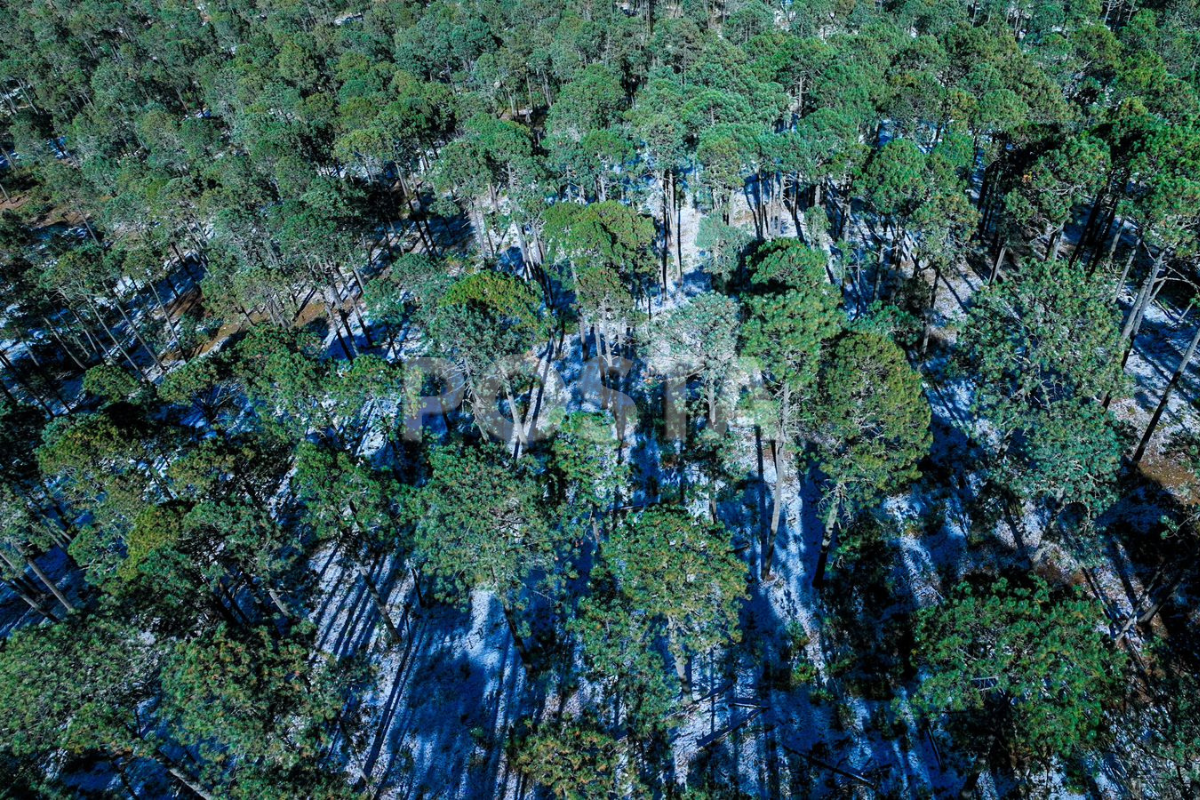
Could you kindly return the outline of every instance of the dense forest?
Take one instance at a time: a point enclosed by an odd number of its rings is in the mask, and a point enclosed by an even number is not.
[[[683,798],[1200,797],[1200,366],[1200,310],[1200,3],[1190,0],[84,0],[0,0],[0,798]]]

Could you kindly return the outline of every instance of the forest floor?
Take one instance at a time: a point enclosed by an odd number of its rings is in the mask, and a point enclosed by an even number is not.
[[[935,434],[931,477],[886,504],[893,531],[832,563],[830,583],[819,592],[811,584],[822,533],[820,493],[808,475],[783,475],[784,514],[776,547],[775,578],[767,584],[753,583],[744,621],[745,641],[721,660],[693,666],[694,699],[679,716],[672,740],[678,780],[699,768],[756,797],[851,794],[885,797],[940,797],[960,787],[967,764],[918,721],[907,699],[915,676],[903,676],[898,693],[885,690],[879,677],[897,669],[911,638],[910,613],[937,600],[966,573],[1031,568],[1091,588],[1115,626],[1135,612],[1155,563],[1140,563],[1128,545],[1152,532],[1162,511],[1162,495],[1188,485],[1195,479],[1158,455],[1157,444],[1179,429],[1195,427],[1200,369],[1189,369],[1136,480],[1147,485],[1109,512],[1094,544],[1082,555],[1029,509],[1002,509],[982,494],[983,476],[961,473],[962,455],[974,446],[970,386],[940,376],[937,363],[986,279],[964,264],[937,287],[935,340],[924,368]],[[324,612],[315,616],[332,653],[372,647],[381,678],[365,709],[370,722],[362,768],[381,797],[520,798],[528,789],[507,766],[504,743],[518,717],[556,715],[571,700],[545,679],[531,683],[513,647],[496,602],[476,595],[469,612],[442,608],[420,611],[412,596],[412,580],[384,579],[396,620],[403,619],[409,638],[401,649],[388,648],[358,581],[329,580]],[[1135,391],[1113,404],[1118,417],[1140,432],[1188,342],[1190,321],[1166,298],[1151,309],[1127,366]],[[755,543],[777,479],[769,457],[761,460],[752,432],[741,429],[742,490],[718,506],[718,515],[741,540]],[[665,307],[684,302],[706,284],[694,239],[700,214],[686,207],[681,215],[685,269]],[[1098,765],[1088,796],[1119,796],[1120,765]],[[579,343],[570,335],[557,367],[562,375],[577,374]],[[985,797],[1004,792],[985,771],[979,786]],[[1057,783],[1056,797],[1086,796]],[[635,462],[644,473],[656,470],[652,457]],[[1125,641],[1128,649],[1139,648],[1136,627]],[[865,590],[874,583],[888,587],[882,593]],[[757,546],[750,546],[750,562],[756,567]]]
[[[752,584],[743,622],[744,641],[724,657],[693,666],[693,697],[678,717],[672,740],[677,781],[700,769],[756,797],[804,796],[935,797],[956,790],[968,765],[918,720],[907,699],[916,677],[898,672],[911,642],[911,612],[937,600],[966,573],[1031,568],[1089,587],[1115,626],[1137,610],[1156,565],[1153,548],[1140,547],[1138,538],[1151,536],[1165,507],[1196,480],[1158,452],[1173,431],[1196,429],[1200,366],[1188,369],[1140,469],[1127,477],[1126,499],[1105,515],[1095,543],[1083,553],[1046,527],[1047,520],[1026,509],[1001,508],[982,492],[983,475],[963,473],[964,454],[975,448],[971,385],[941,373],[944,354],[985,278],[964,263],[937,286],[934,338],[922,372],[933,413],[934,445],[926,478],[885,506],[893,525],[880,536],[868,537],[831,561],[829,582],[820,592],[811,585],[822,533],[820,492],[804,469],[778,476],[748,428],[735,427],[742,478],[717,504],[718,515],[748,548],[747,556],[756,574],[762,518],[768,514],[776,482],[782,480],[784,504],[772,581]],[[561,695],[555,680],[526,673],[494,598],[477,592],[468,609],[421,606],[403,564],[379,563],[375,578],[405,641],[391,644],[359,577],[327,550],[312,561],[322,589],[309,616],[319,629],[319,647],[334,655],[369,653],[379,679],[363,703],[364,730],[353,746],[355,768],[381,798],[522,798],[529,789],[507,763],[505,744],[517,719],[561,714],[581,698]],[[1195,312],[1167,294],[1151,307],[1127,366],[1134,391],[1112,405],[1117,417],[1140,434],[1187,345]],[[690,205],[680,211],[684,270],[672,280],[673,291],[653,308],[655,314],[682,303],[708,285],[696,239],[701,214]],[[641,478],[659,483],[655,441],[641,441],[630,449]],[[580,372],[578,333],[569,334],[553,365],[569,381]],[[1118,796],[1120,765],[1103,764],[1096,771],[1091,796]],[[28,609],[6,592],[0,599],[0,635],[21,623]],[[328,311],[318,297],[302,308],[297,324],[321,323]],[[243,326],[230,323],[201,349],[219,348]],[[979,785],[985,796],[1002,791],[986,772]],[[65,573],[65,560],[41,559],[52,575]],[[331,354],[341,355],[337,337],[330,328],[325,343]],[[1125,643],[1135,653],[1141,644],[1134,627]],[[1165,609],[1155,630],[1170,634]],[[882,676],[896,677],[901,690],[891,692]],[[404,236],[404,249],[420,248],[414,236]],[[1059,785],[1055,796],[1080,796]],[[471,240],[456,230],[453,243]],[[789,218],[783,233],[795,235]]]

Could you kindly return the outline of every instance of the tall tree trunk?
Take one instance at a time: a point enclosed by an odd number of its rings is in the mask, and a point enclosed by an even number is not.
[[[88,367],[83,362],[69,346],[58,331],[43,314],[41,318],[45,328],[55,340],[70,359],[81,371],[86,371]]]
[[[1120,275],[1114,284],[1113,296],[1114,300],[1119,297],[1121,292],[1124,288],[1138,248],[1136,246],[1130,250],[1126,259]],[[1119,226],[1113,237],[1104,260],[1107,263],[1111,263],[1114,257],[1116,248],[1121,236],[1121,231]]]
[[[413,590],[419,607],[423,607],[425,604],[424,598],[420,586],[420,575],[418,571],[415,567],[410,567],[411,574],[413,579]]]
[[[1173,596],[1190,574],[1187,568],[1177,568],[1173,577],[1164,584],[1159,584],[1165,573],[1166,564],[1158,568],[1150,581],[1146,586],[1143,594],[1135,603],[1130,616],[1119,631],[1113,636],[1114,642],[1120,642],[1135,626],[1148,624],[1158,612],[1166,601]],[[1149,599],[1151,604],[1142,611],[1142,603]]]
[[[830,505],[826,517],[820,550],[812,584],[814,588],[821,588],[824,584],[826,568],[835,530],[840,503],[841,486],[835,488],[830,499]]]
[[[1060,227],[1052,233],[1048,241],[1045,260],[1050,261],[1058,261],[1061,246],[1061,242],[1064,235],[1064,228]]]
[[[513,615],[507,604],[502,604],[503,613],[506,623],[522,664],[527,667],[529,666],[530,658],[526,644],[520,635]]]
[[[1134,464],[1140,462],[1168,404],[1173,391],[1181,380],[1200,342],[1200,326],[1199,324],[1180,362],[1163,391],[1161,398],[1144,432],[1133,457]]]
[[[107,324],[98,310],[90,298],[85,297],[85,303],[99,322],[105,332],[126,360],[133,368],[143,382],[148,382],[147,376],[128,351],[116,336]]]
[[[773,490],[773,505],[771,523],[763,548],[763,559],[759,578],[764,581],[770,580],[773,575],[772,570],[774,551],[777,540],[783,505],[783,469],[782,446],[783,431],[778,431],[776,440],[772,444],[772,459],[776,474],[775,484]]]
[[[682,280],[684,269],[684,264],[682,254],[682,207],[686,197],[680,195],[678,184],[678,178],[673,169],[672,186],[675,225],[674,223],[676,247],[676,257],[680,279]]]
[[[370,334],[370,330],[367,320],[362,313],[359,302],[351,302],[351,310],[357,319],[362,331],[367,348],[373,348],[375,344]]]
[[[514,458],[517,458],[526,446],[526,432],[512,388],[511,383],[506,370],[502,374],[502,384],[509,407],[510,419],[516,438]]]
[[[70,612],[74,610],[73,606],[56,584],[42,569],[37,563],[35,558],[30,556],[23,546],[19,548],[20,554],[30,568],[43,584],[45,584],[58,601]]]
[[[277,590],[273,586],[267,585],[266,590],[269,597],[272,602],[282,615],[286,618],[290,618],[294,615],[292,613]]]
[[[185,787],[204,800],[217,800],[214,796],[205,789],[190,775],[185,772],[166,756],[156,751],[152,757],[162,765],[166,771],[182,783]]]
[[[175,347],[179,352],[181,358],[186,358],[182,345],[179,339],[175,323],[162,299],[152,279],[146,281],[150,288],[152,294],[163,316]]]
[[[938,287],[938,283],[941,277],[940,272],[940,262],[935,260],[934,265],[934,275],[928,303],[924,316],[924,328],[922,340],[920,347],[920,353],[923,358],[927,353],[928,345],[933,327],[933,320],[936,309],[936,304]]]
[[[369,595],[393,643],[397,645],[402,644],[403,638],[390,617],[385,600],[371,576],[369,572],[362,564],[355,560],[355,568],[362,579]]]
[[[349,316],[345,310],[339,307],[336,312],[342,324],[342,328],[346,331],[347,339],[352,344],[352,348],[346,352],[351,360],[357,357],[357,347],[353,346],[354,340],[354,335],[350,321]]]
[[[252,623],[224,582],[224,578],[218,578],[213,591],[215,596],[214,601],[217,607],[221,609],[221,613],[236,624],[245,627],[251,627]]]
[[[93,333],[90,327],[80,315],[71,303],[64,301],[63,306],[74,318],[78,326],[78,331],[82,332],[84,339],[92,348],[93,357],[98,358],[104,358],[107,353],[107,349],[101,345],[99,340]]]
[[[28,577],[24,575],[23,568],[13,561],[4,551],[0,548],[0,560],[7,566],[13,577],[2,580],[34,610],[50,621],[57,621],[50,610],[46,608],[43,601],[46,597],[41,591],[36,588]]]
[[[1157,295],[1158,289],[1156,285],[1165,257],[1165,249],[1162,249],[1155,259],[1137,300],[1121,333],[1121,341],[1126,344],[1120,365],[1124,370],[1133,347],[1134,341],[1140,329],[1146,311]]]
[[[977,755],[973,762],[971,770],[958,795],[961,800],[965,800],[975,796],[975,788],[979,779],[989,763],[997,737],[994,727],[989,729],[988,736],[985,744],[984,751]]]
[[[689,677],[687,659],[680,655],[672,653],[672,658],[675,671],[678,679],[680,683],[681,695],[685,697],[692,695],[692,683]]]
[[[1088,272],[1089,277],[1093,275],[1102,262],[1100,255],[1105,233],[1113,228],[1114,232],[1107,254],[1107,261],[1111,262],[1113,253],[1121,237],[1123,226],[1117,218],[1117,205],[1115,202],[1107,214],[1103,223],[1094,233],[1093,238],[1095,242],[1087,258]]]
[[[1101,216],[1100,211],[1103,207],[1108,187],[1107,182],[1097,193],[1090,207],[1088,217],[1069,261],[1069,265],[1073,266],[1078,260],[1095,233],[1095,224]]]
[[[63,407],[67,408],[67,403],[58,388],[58,382],[38,357],[33,345],[29,342],[28,338],[18,326],[14,325],[13,330],[17,340],[24,349],[33,365],[35,371],[53,396]]]
[[[4,580],[3,582],[34,611],[48,621],[57,623],[57,619],[32,592],[28,591],[22,584],[14,580]]]
[[[21,376],[14,365],[1,350],[0,352],[0,362],[10,373],[13,377],[15,383],[26,391],[29,395],[42,409],[47,416],[51,417],[55,416],[53,411],[41,396],[35,392],[32,388]]]
[[[875,273],[873,277],[871,298],[873,302],[879,299],[880,290],[883,274],[887,268],[888,262],[888,257],[895,247],[894,234],[894,228],[890,225],[885,227],[885,235],[891,228],[893,236],[891,240],[881,239],[881,244],[880,251],[876,266]]]

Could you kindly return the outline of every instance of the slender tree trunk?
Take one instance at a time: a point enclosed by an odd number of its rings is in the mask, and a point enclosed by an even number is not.
[[[116,767],[120,781],[123,787],[132,800],[140,800],[139,796],[130,781],[127,773],[128,767],[127,759],[119,758],[113,762]]]
[[[665,297],[668,291],[669,282],[668,273],[668,265],[670,250],[670,234],[669,229],[664,225],[663,240],[663,244],[660,261],[661,280],[663,296]]]
[[[1173,596],[1189,575],[1189,569],[1177,569],[1173,578],[1163,586],[1158,585],[1164,571],[1161,566],[1147,586],[1143,595],[1135,604],[1131,615],[1122,627],[1113,637],[1114,641],[1119,642],[1137,625],[1145,625],[1149,623],[1169,598]],[[1143,602],[1148,599],[1152,601],[1146,609],[1139,612]]]
[[[934,276],[927,308],[925,311],[925,319],[924,330],[920,350],[921,356],[924,357],[927,353],[929,343],[933,326],[933,320],[936,308],[937,293],[940,277],[940,262],[934,261]]]
[[[819,588],[824,585],[827,563],[833,539],[840,503],[840,487],[836,487],[831,497],[829,509],[826,516],[823,537],[812,584],[814,588]]]
[[[33,365],[35,371],[42,379],[52,396],[66,409],[67,403],[59,390],[58,383],[38,357],[34,348],[20,328],[14,325],[13,329],[19,343],[21,344]]]
[[[994,282],[999,275],[1001,267],[1007,254],[1007,244],[1001,247],[996,259],[993,264],[990,276],[989,277],[989,283]]]
[[[1152,602],[1150,606],[1136,617],[1137,624],[1144,626],[1151,622],[1165,603],[1171,598],[1187,578],[1189,574],[1187,570],[1180,570],[1171,582],[1157,593],[1159,597]]]
[[[368,323],[362,312],[358,302],[352,302],[351,307],[352,312],[356,316],[364,336],[367,348],[373,348],[375,344],[371,336]]]
[[[18,406],[20,402],[8,387],[0,379],[0,392],[6,400],[14,406]],[[46,416],[51,416],[47,411]]]
[[[29,606],[33,610],[47,620],[53,622],[58,621],[39,599],[36,594],[25,587],[24,583],[14,579],[5,579],[3,582]]]
[[[1113,296],[1114,300],[1119,297],[1121,292],[1124,288],[1138,248],[1135,246],[1129,253],[1126,259],[1120,275],[1114,285]],[[1119,227],[1110,244],[1105,260],[1108,264],[1112,262],[1121,233]]]
[[[507,604],[502,604],[503,612],[507,626],[522,664],[527,667],[530,662],[530,657],[526,644],[520,635],[513,615]]]
[[[664,244],[664,267],[663,282],[665,287],[667,280],[667,265],[673,253],[672,243],[674,231],[672,216],[672,176],[670,170],[665,170],[661,183],[663,192],[662,209]]]
[[[397,645],[402,644],[403,638],[390,617],[385,600],[371,576],[369,572],[362,564],[355,560],[355,567],[362,579],[369,595],[393,643]]]
[[[978,225],[978,232],[983,234],[986,230],[989,214],[990,193],[992,181],[992,165],[989,165],[983,169],[979,194],[977,200],[977,207],[980,211],[980,215]],[[978,155],[979,149],[976,145],[976,152]]]
[[[988,738],[983,752],[976,756],[969,774],[958,795],[961,800],[965,800],[974,796],[975,788],[981,775],[986,768],[997,738],[995,728],[989,728]]]
[[[90,299],[85,297],[85,302],[96,318],[107,335],[127,361],[133,368],[143,382],[149,382],[144,372],[121,342],[120,342]]]
[[[60,603],[65,607],[68,612],[73,611],[74,607],[52,579],[47,575],[37,563],[35,558],[31,557],[22,546],[19,550],[22,557],[30,568],[39,579],[51,592]]]
[[[268,585],[266,588],[269,598],[282,615],[286,618],[291,618],[293,615],[277,590],[273,587]]]
[[[354,342],[354,335],[350,321],[349,316],[345,310],[339,307],[336,311],[337,316],[340,320],[346,333],[346,340],[353,344]],[[354,347],[346,352],[351,360],[357,357],[357,347],[353,346]]]
[[[872,285],[872,302],[879,299],[880,288],[884,271],[887,269],[888,261],[888,257],[895,245],[894,236],[894,228],[892,228],[893,237],[892,240],[882,240],[878,259]],[[885,228],[885,234],[890,227],[889,226]]]
[[[763,470],[762,459],[762,427],[755,425],[754,433],[755,454],[758,466],[758,536],[762,537],[764,544],[762,548],[766,549],[767,529],[767,480]],[[770,572],[769,566],[765,571],[761,564],[757,571],[760,578]]]
[[[64,301],[64,306],[69,313],[73,316],[78,326],[78,330],[82,332],[87,343],[91,346],[93,357],[100,358],[105,357],[107,350],[102,346],[97,338],[92,332],[89,326],[76,310],[73,305],[68,302]]]
[[[39,470],[36,474],[36,480],[44,495],[46,501],[50,504],[57,516],[57,522],[65,531],[56,536],[68,558],[72,558],[67,548],[73,539],[74,525],[66,510],[51,490],[43,475]],[[31,494],[30,501],[31,505],[37,505]],[[42,511],[42,516],[49,519],[49,515]]]
[[[1100,212],[1103,207],[1108,186],[1107,182],[1098,192],[1090,207],[1088,217],[1069,261],[1069,266],[1074,266],[1093,237],[1095,232],[1095,223],[1102,216]]]
[[[424,607],[425,603],[420,586],[420,575],[415,567],[410,567],[410,569],[414,584],[414,593],[419,607]]]
[[[676,251],[676,257],[680,279],[682,280],[684,269],[684,264],[682,256],[682,206],[687,196],[680,196],[678,184],[678,178],[673,169],[672,174],[672,191],[674,208]]]
[[[1064,235],[1064,228],[1060,227],[1051,234],[1047,245],[1045,261],[1058,261],[1061,246],[1061,242]]]
[[[168,245],[175,256],[178,263],[179,267],[183,269],[187,276],[195,282],[196,278],[192,273],[185,256],[179,248],[177,242],[172,239]]]
[[[486,257],[490,248],[490,238],[484,230],[484,221],[483,214],[476,200],[473,197],[469,204],[470,210],[470,216],[480,254]]]
[[[29,395],[42,409],[47,416],[51,417],[55,416],[53,411],[41,396],[34,392],[32,388],[20,375],[15,366],[7,357],[3,352],[0,352],[0,362],[10,373],[13,377],[15,383],[26,391]]]
[[[171,316],[158,291],[152,280],[148,280],[151,292],[163,316],[175,347],[179,351],[181,358],[186,358],[182,345],[179,339],[175,323]]]
[[[223,610],[223,616],[227,616],[237,624],[246,627],[251,627],[251,622],[249,618],[239,605],[236,599],[225,584],[222,579],[218,579],[214,589],[216,605]]]
[[[214,796],[202,787],[195,779],[180,768],[168,758],[160,753],[155,752],[153,758],[163,766],[166,771],[182,783],[188,789],[205,800],[217,800]]]
[[[692,691],[692,685],[688,673],[688,664],[686,659],[682,656],[673,653],[672,656],[675,672],[680,683],[681,695],[686,697],[691,695]]]
[[[1144,432],[1133,457],[1134,464],[1140,462],[1168,404],[1173,391],[1182,379],[1200,341],[1200,326],[1199,324],[1180,362],[1163,391],[1161,398]]]
[[[772,570],[774,550],[776,545],[783,504],[783,478],[782,439],[784,435],[781,429],[776,435],[776,439],[772,444],[772,458],[776,474],[775,484],[773,490],[773,505],[771,523],[763,549],[763,558],[760,575],[762,581],[770,580],[773,575]]]
[[[93,242],[98,245],[102,244],[91,225],[87,215],[83,213],[78,206],[75,206],[75,211],[79,216],[85,228]]]
[[[173,303],[178,303],[181,299],[181,294],[177,287],[172,273],[168,266],[164,271],[163,277],[170,291],[170,297]]]
[[[506,398],[508,402],[511,422],[516,436],[516,447],[513,458],[517,458],[526,446],[526,433],[511,386],[511,382],[506,372],[504,372],[502,382]]]
[[[1111,228],[1114,232],[1113,244],[1111,244],[1108,253],[1108,260],[1111,261],[1112,253],[1116,246],[1115,242],[1119,242],[1123,229],[1123,222],[1117,218],[1118,202],[1114,197],[1114,201],[1106,216],[1104,222],[1094,233],[1093,238],[1095,242],[1090,257],[1089,274],[1093,273],[1100,262],[1099,255],[1104,236]]]
[[[1125,368],[1146,311],[1157,295],[1156,285],[1165,257],[1165,249],[1159,252],[1144,283],[1138,298],[1121,333],[1121,340],[1125,345],[1124,352],[1120,363],[1121,369]]]
[[[87,367],[67,344],[61,335],[43,314],[41,318],[46,329],[76,366],[82,371],[86,371]]]

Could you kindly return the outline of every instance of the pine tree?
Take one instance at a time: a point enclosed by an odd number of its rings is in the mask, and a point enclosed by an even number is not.
[[[518,622],[518,614],[525,605],[525,584],[537,571],[555,579],[559,560],[567,555],[563,533],[548,523],[543,504],[544,491],[525,465],[509,463],[502,450],[494,446],[444,446],[430,452],[431,476],[422,489],[420,521],[416,527],[415,542],[422,569],[433,579],[436,597],[465,606],[474,590],[488,591],[498,598],[519,652],[526,661],[530,654]]]
[[[879,334],[848,332],[831,347],[820,377],[818,393],[812,416],[814,425],[811,435],[817,449],[819,467],[826,477],[825,509],[825,532],[813,584],[823,583],[825,567],[837,520],[846,510],[854,511],[900,488],[920,475],[917,464],[928,452],[931,442],[930,424],[931,412],[918,375],[908,364],[899,347]]]
[[[1039,577],[1022,586],[1002,578],[983,588],[964,583],[944,604],[922,610],[917,619],[917,655],[927,671],[916,701],[929,714],[963,714],[951,723],[969,735],[976,762],[975,775],[1002,752],[1027,765],[1044,764],[1056,757],[1064,758],[1102,742],[1109,732],[1105,710],[1123,686],[1124,654],[1107,642],[1094,603],[1078,594],[1055,592]]]
[[[761,390],[750,397],[752,415],[772,442],[772,460],[776,476],[771,523],[762,548],[760,579],[769,580],[783,507],[784,474],[789,462],[789,450],[800,435],[806,407],[814,398],[819,368],[828,343],[839,331],[841,323],[835,292],[816,271],[820,268],[810,261],[805,280],[789,277],[785,283],[795,287],[781,293],[750,298],[750,316],[743,328],[742,354],[756,361],[762,381]],[[755,281],[762,277],[794,274],[781,266],[773,268],[771,259],[764,259],[755,275]]]
[[[652,626],[666,636],[679,680],[688,687],[687,665],[691,659],[741,638],[736,626],[741,603],[745,598],[745,566],[732,552],[728,534],[719,523],[707,523],[694,519],[681,509],[663,507],[647,511],[614,530],[601,552],[615,575],[619,589],[639,615],[644,614]]]

